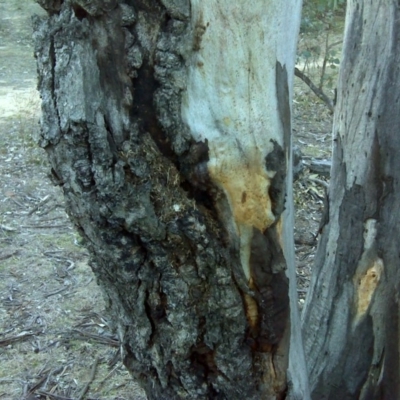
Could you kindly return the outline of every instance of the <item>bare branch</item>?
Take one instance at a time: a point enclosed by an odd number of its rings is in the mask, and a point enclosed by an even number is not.
[[[310,87],[310,88],[316,95],[319,98],[327,105],[331,113],[335,112],[334,111],[334,107],[333,103],[325,93],[314,84],[308,76],[307,76],[297,68],[295,68],[295,75],[299,78]]]

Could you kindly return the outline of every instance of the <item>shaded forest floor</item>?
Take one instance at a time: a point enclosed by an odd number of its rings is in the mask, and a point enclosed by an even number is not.
[[[38,133],[39,99],[36,90],[36,70],[32,47],[30,17],[34,13],[41,14],[41,9],[31,0],[0,0],[0,318],[0,399],[142,399],[141,393],[120,362],[118,339],[109,330],[101,293],[87,264],[88,254],[79,244],[79,240],[64,211],[61,191],[53,186],[47,176],[49,170],[44,152],[34,143]],[[296,228],[295,236],[298,264],[298,276],[300,305],[305,296],[317,242],[315,238],[323,205],[324,185],[318,182],[325,178],[310,173],[306,167],[295,184]],[[325,105],[319,103],[304,84],[296,80],[294,127],[294,142],[301,149],[305,164],[312,159],[329,159],[331,144],[331,117]]]

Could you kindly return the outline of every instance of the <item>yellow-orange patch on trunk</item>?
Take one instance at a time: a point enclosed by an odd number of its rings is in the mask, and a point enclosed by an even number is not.
[[[381,277],[384,267],[383,260],[380,258],[376,258],[371,265],[361,277],[355,277],[355,285],[357,300],[357,304],[356,319],[359,320],[366,313],[369,308],[372,299]]]
[[[231,209],[233,218],[237,225],[245,225],[254,227],[263,232],[276,220],[271,209],[271,200],[269,196],[269,190],[271,182],[271,178],[268,174],[265,167],[265,162],[260,152],[256,149],[248,150],[231,147],[227,148],[215,146],[211,153],[214,157],[209,160],[208,167],[210,175],[214,182],[220,186],[224,191],[228,199]]]

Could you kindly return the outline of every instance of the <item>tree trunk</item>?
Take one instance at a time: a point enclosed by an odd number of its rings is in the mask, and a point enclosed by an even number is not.
[[[329,194],[329,222],[324,228],[320,242],[310,291],[303,314],[306,358],[308,362],[312,399],[400,399],[399,311],[400,185],[399,173],[400,169],[400,88],[399,84],[400,48],[400,10],[398,1],[391,0],[367,2],[351,0],[347,6],[345,40],[333,132],[334,150],[331,183]]]
[[[40,4],[49,12],[49,18],[35,21],[36,53],[43,110],[41,143],[51,160],[53,179],[63,188],[68,213],[87,243],[92,256],[91,266],[105,295],[112,320],[121,340],[124,364],[145,389],[149,399],[308,399],[306,375],[298,321],[293,258],[290,108],[296,41],[300,17],[300,0],[291,0],[282,8],[279,1],[177,0],[146,0],[128,1],[106,0],[39,0]]]

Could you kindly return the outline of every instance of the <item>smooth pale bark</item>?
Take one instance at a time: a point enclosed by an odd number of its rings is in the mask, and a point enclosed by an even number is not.
[[[306,302],[303,317],[306,356],[309,368],[311,392],[314,399],[400,399],[399,307],[400,211],[400,137],[399,133],[400,119],[400,10],[398,1],[389,0],[368,2],[350,0],[347,5],[345,38],[333,132],[333,161],[329,201],[329,222],[324,228],[320,242],[310,292]]]
[[[49,19],[35,21],[36,54],[40,79],[39,84],[43,105],[41,144],[48,152],[55,181],[63,188],[69,215],[86,241],[92,256],[91,265],[104,292],[115,328],[120,334],[124,364],[145,389],[149,399],[308,399],[308,388],[297,311],[293,254],[293,214],[291,184],[291,93],[297,33],[300,19],[300,0],[290,0],[283,7],[280,1],[155,0],[39,1],[49,12]]]

